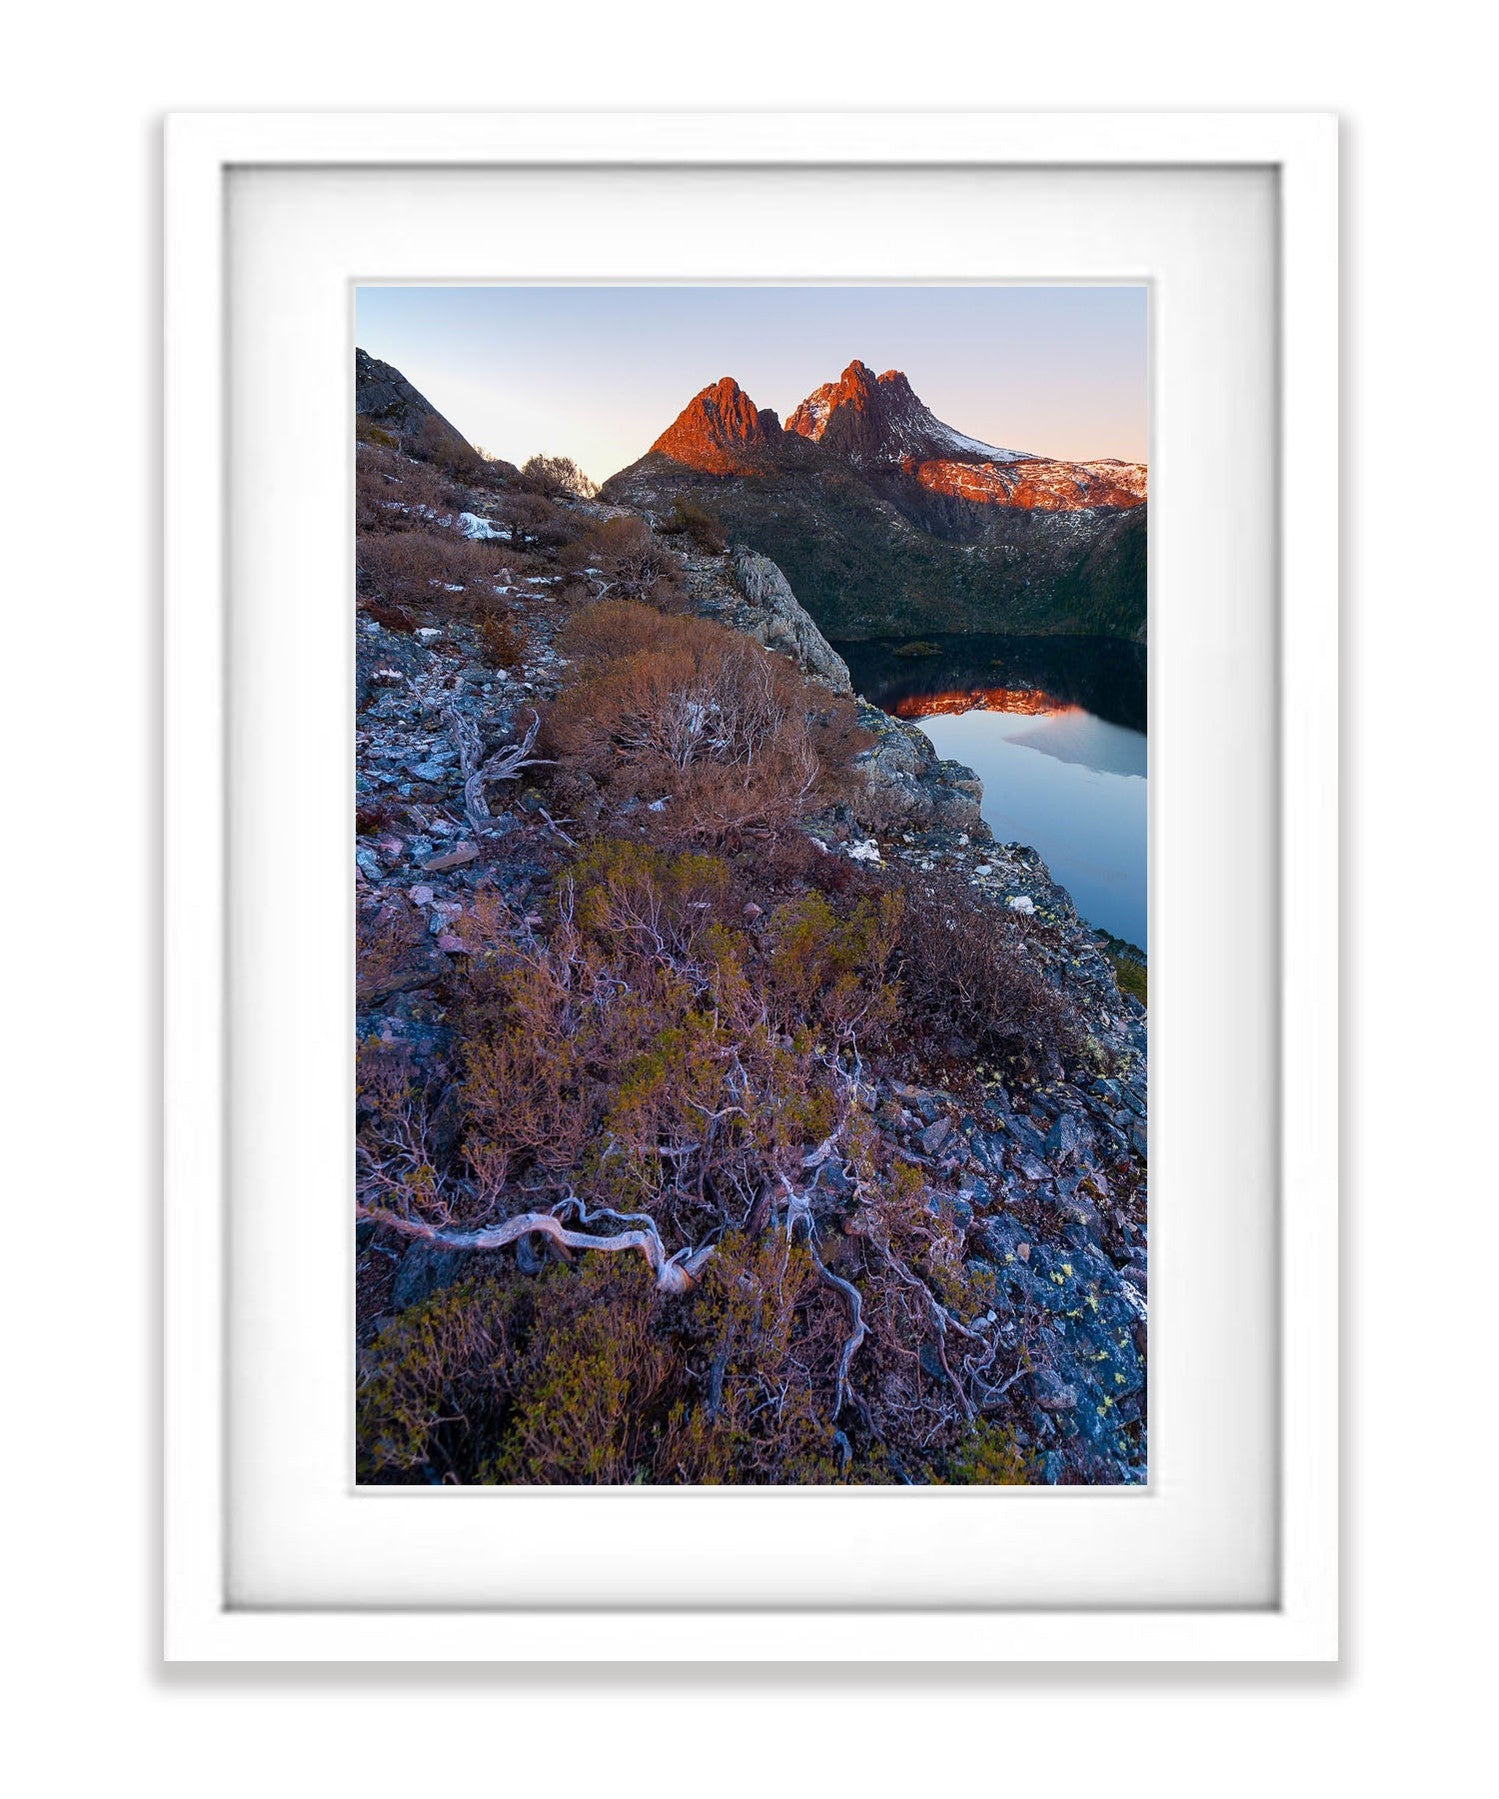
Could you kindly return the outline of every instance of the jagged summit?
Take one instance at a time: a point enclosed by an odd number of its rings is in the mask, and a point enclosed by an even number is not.
[[[779,468],[783,474],[814,475],[818,468],[854,469],[910,515],[923,509],[922,494],[972,508],[999,508],[1053,512],[1129,509],[1144,503],[1148,487],[1145,465],[1106,459],[1078,463],[990,444],[970,437],[939,420],[915,392],[905,372],[892,368],[877,376],[864,361],[855,358],[836,381],[822,384],[794,409],[783,430],[775,411],[758,408],[730,376],[699,392],[641,462],[614,479],[621,480],[659,456],[695,473],[727,478]],[[930,529],[932,521],[923,514],[912,521]]]
[[[865,363],[855,358],[836,381],[820,386],[798,406],[787,421],[787,430],[823,444],[856,464],[879,462],[909,465],[935,459],[1007,462],[1031,459],[1029,453],[993,446],[966,436],[940,421],[916,395],[905,373],[893,368],[877,376]]]
[[[815,389],[792,412],[783,431],[775,412],[759,408],[730,376],[704,388],[646,454],[604,483],[603,499],[665,514],[684,497],[714,513],[733,537],[777,562],[820,627],[836,638],[954,630],[1106,633],[1144,640],[1147,467],[1119,461],[1072,462],[986,443],[958,431],[935,416],[899,368],[879,374],[856,357],[837,379]]]
[[[772,409],[758,409],[733,378],[726,376],[697,393],[673,423],[651,446],[652,453],[666,455],[689,467],[709,473],[728,474],[747,472],[775,450],[783,434],[779,419]]]

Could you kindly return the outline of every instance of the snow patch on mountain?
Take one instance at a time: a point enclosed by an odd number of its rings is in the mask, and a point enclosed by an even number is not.
[[[931,434],[946,446],[952,455],[981,457],[985,460],[1001,463],[1034,460],[1033,453],[993,446],[971,438],[932,416]]]

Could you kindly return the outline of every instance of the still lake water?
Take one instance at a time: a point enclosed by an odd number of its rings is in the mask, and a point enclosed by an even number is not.
[[[1089,923],[1145,950],[1147,946],[1147,768],[1145,648],[1112,639],[963,636],[927,639],[939,653],[918,658],[900,658],[896,642],[834,643],[849,666],[855,688],[882,709],[917,724],[943,756],[971,766],[984,784],[983,815],[998,841],[1033,845]]]

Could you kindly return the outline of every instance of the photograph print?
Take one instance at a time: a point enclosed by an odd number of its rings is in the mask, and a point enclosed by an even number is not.
[[[356,1481],[371,1485],[1140,1485],[1147,1463],[1147,620],[1148,290],[1143,286],[675,287],[375,286],[355,290],[353,357]]]

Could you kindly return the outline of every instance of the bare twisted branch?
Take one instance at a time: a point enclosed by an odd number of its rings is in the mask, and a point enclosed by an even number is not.
[[[641,1215],[644,1228],[630,1228],[605,1237],[568,1229],[555,1212],[530,1212],[519,1214],[496,1225],[465,1231],[436,1228],[420,1220],[368,1205],[357,1206],[358,1215],[378,1221],[403,1234],[421,1239],[443,1249],[473,1251],[497,1250],[533,1233],[545,1236],[565,1251],[580,1250],[610,1253],[637,1250],[645,1257],[661,1293],[684,1294],[697,1285],[702,1268],[713,1252],[711,1246],[683,1249],[668,1258],[654,1224]],[[586,1223],[588,1215],[579,1200],[563,1201],[564,1207],[576,1207]]]
[[[516,779],[523,768],[546,764],[550,759],[534,757],[530,753],[540,729],[539,713],[532,709],[532,722],[521,739],[484,758],[483,741],[477,726],[472,719],[450,707],[444,716],[458,751],[464,784],[464,808],[469,825],[476,835],[483,836],[494,827],[484,790],[487,784]]]

